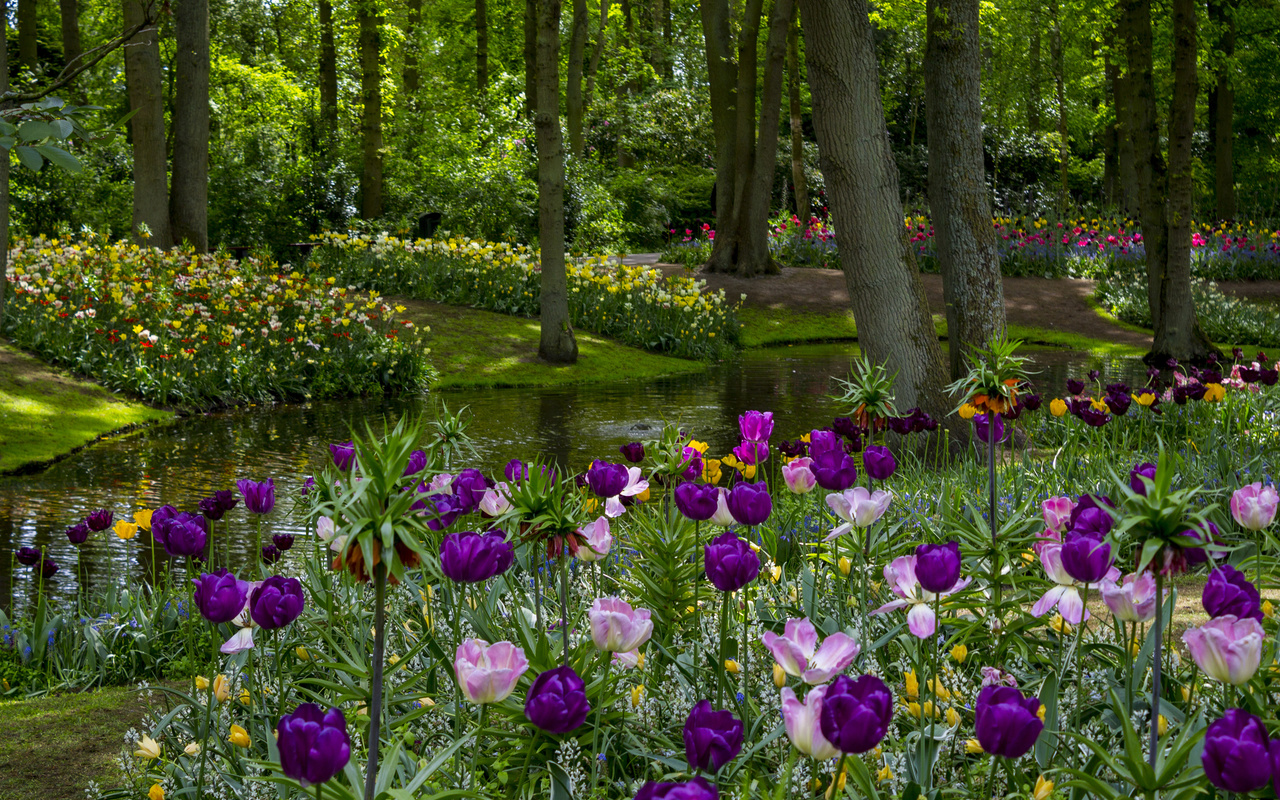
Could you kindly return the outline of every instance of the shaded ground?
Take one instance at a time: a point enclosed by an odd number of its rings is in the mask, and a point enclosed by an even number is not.
[[[1280,280],[1262,280],[1260,281],[1244,281],[1216,282],[1217,287],[1225,293],[1239,298],[1268,303],[1280,303]]]
[[[121,780],[114,762],[123,745],[123,735],[129,728],[137,726],[145,713],[145,704],[136,690],[126,686],[29,700],[0,703],[0,800],[83,800],[89,781],[108,786]]]
[[[42,464],[80,448],[108,434],[137,425],[172,418],[172,414],[118,397],[96,384],[80,380],[12,347],[0,343],[0,473],[15,471],[28,466]]]

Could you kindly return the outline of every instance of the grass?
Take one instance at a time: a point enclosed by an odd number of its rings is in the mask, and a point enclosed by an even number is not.
[[[24,800],[35,797],[45,800],[81,800],[90,781],[103,785],[118,784],[122,779],[114,760],[121,750],[124,732],[140,723],[145,711],[145,703],[135,688],[119,687],[19,701],[0,702],[0,800]]]
[[[575,330],[579,351],[578,363],[567,366],[550,365],[537,359],[540,326],[538,320],[504,315],[487,311],[400,298],[395,300],[408,308],[406,316],[417,324],[431,326],[429,361],[440,374],[433,388],[512,387],[546,386],[642,379],[697,372],[706,369],[705,363],[646,352],[594,334]]]
[[[35,358],[6,345],[0,345],[0,473],[13,472],[48,462],[78,449],[110,433],[143,424],[170,419],[172,414],[115,396],[98,385],[73,378]]]
[[[755,307],[743,307],[737,314],[742,325],[741,342],[744,349],[802,343],[856,340],[856,327],[852,312],[848,311],[838,314],[824,314],[783,309],[770,309]]]

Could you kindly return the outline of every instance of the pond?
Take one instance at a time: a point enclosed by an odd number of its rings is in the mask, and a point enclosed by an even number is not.
[[[123,542],[109,532],[93,535],[78,553],[63,531],[96,508],[110,508],[118,517],[167,503],[186,511],[214,490],[233,488],[237,478],[275,479],[278,502],[264,529],[264,540],[273,533],[304,534],[305,518],[293,505],[304,478],[325,463],[328,443],[350,439],[349,430],[371,424],[376,431],[408,412],[434,413],[442,401],[453,411],[466,406],[479,466],[490,474],[512,458],[549,457],[577,471],[597,457],[616,458],[619,444],[652,437],[665,422],[677,423],[721,454],[738,443],[737,416],[747,409],[773,410],[777,419],[776,437],[793,438],[848,412],[829,398],[833,376],[847,376],[856,345],[836,344],[756,349],[700,374],[659,380],[550,388],[456,390],[420,397],[259,406],[189,417],[167,425],[104,441],[62,460],[40,474],[0,478],[0,564],[13,565],[13,555],[19,546],[43,546],[61,568],[45,588],[66,598],[122,578],[141,582],[150,574],[148,533]],[[1065,379],[1096,367],[1112,378],[1138,382],[1145,368],[1137,359],[1101,359],[1077,352],[1041,348],[1031,352],[1036,383],[1047,393],[1061,392]],[[36,589],[32,569],[0,569],[0,607],[23,605]],[[232,532],[250,534],[253,528],[242,505],[227,516]],[[247,559],[254,537],[244,534],[233,547],[234,558]]]

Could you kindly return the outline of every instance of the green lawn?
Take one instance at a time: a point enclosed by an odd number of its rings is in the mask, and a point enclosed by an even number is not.
[[[811,342],[842,341],[856,339],[856,328],[851,310],[838,314],[823,314],[783,309],[770,309],[754,307],[746,307],[739,310],[738,319],[742,325],[741,343],[744,348],[751,348]]]
[[[697,372],[706,369],[705,363],[651,353],[582,331],[575,331],[579,349],[578,363],[568,366],[554,366],[538,360],[539,320],[510,316],[481,310],[396,298],[398,302],[408,308],[407,316],[417,324],[431,326],[429,362],[440,372],[434,388],[547,386],[640,379]]]
[[[0,701],[0,800],[82,800],[90,780],[107,787],[120,784],[121,776],[114,760],[123,746],[123,735],[129,728],[138,726],[144,714],[144,704],[137,690],[128,686],[19,701]]]
[[[0,345],[0,473],[48,461],[73,451],[109,433],[133,426],[172,418],[172,414],[115,396],[98,385],[76,379],[47,365],[35,358],[6,345]]]

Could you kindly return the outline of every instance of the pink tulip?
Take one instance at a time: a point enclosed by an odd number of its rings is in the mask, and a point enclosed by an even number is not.
[[[498,642],[492,645],[481,639],[466,639],[456,648],[455,671],[460,689],[468,701],[478,704],[496,703],[506,699],[513,691],[518,681],[528,668],[528,662],[521,648],[509,642]]]
[[[727,505],[728,490],[720,486],[719,490],[716,510],[710,521],[715,525],[723,527],[728,527],[733,525],[735,521]]]
[[[650,611],[646,609],[634,609],[626,602],[618,598],[597,598],[588,613],[593,641],[599,650],[615,652],[626,652],[635,650],[649,640],[653,630]]]
[[[1031,614],[1036,617],[1040,617],[1056,607],[1066,622],[1075,625],[1090,617],[1079,591],[1077,581],[1063,569],[1061,558],[1062,545],[1055,542],[1040,545],[1040,560],[1048,578],[1056,584],[1044,593],[1032,607]],[[1121,578],[1119,570],[1112,566],[1100,585],[1109,581],[1113,583]]]
[[[639,666],[641,655],[638,649],[627,652],[613,652],[611,660],[613,664],[622,669],[634,669]]]
[[[492,517],[498,517],[510,510],[511,504],[508,498],[508,485],[503,482],[498,482],[493,489],[486,490],[479,504],[479,509],[486,515]]]
[[[948,596],[960,591],[968,586],[972,579],[968,577],[963,578],[950,590],[939,595],[927,591],[920,585],[915,573],[916,555],[898,557],[884,567],[883,574],[890,588],[900,599],[892,601],[871,612],[874,615],[908,607],[908,628],[912,634],[922,639],[932,636],[936,627],[936,617],[932,604],[936,598]]]
[[[893,497],[891,493],[883,490],[869,491],[863,487],[856,487],[840,493],[827,494],[826,502],[830,509],[845,522],[833,530],[823,541],[830,541],[849,531],[854,527],[866,528],[878,521],[886,511]]]
[[[1137,576],[1132,574],[1125,576],[1122,585],[1113,581],[1105,580],[1099,585],[1105,603],[1117,619],[1128,622],[1145,622],[1154,618],[1157,603],[1155,581],[1150,572],[1145,572]]]
[[[1257,620],[1250,618],[1240,619],[1229,614],[1211,620],[1200,627],[1187,630],[1182,637],[1194,661],[1205,674],[1215,680],[1237,686],[1247,682],[1259,668],[1264,637],[1263,628]]]
[[[1256,482],[1234,491],[1230,503],[1230,508],[1233,518],[1242,527],[1255,532],[1269,527],[1275,518],[1280,500],[1280,495],[1274,486],[1265,486],[1260,482]]]
[[[801,753],[821,761],[827,761],[839,755],[839,751],[826,739],[821,730],[821,719],[822,703],[827,687],[819,686],[809,691],[803,703],[798,700],[793,690],[789,687],[781,689],[781,710],[787,735],[795,748]]]
[[[1045,524],[1048,529],[1061,533],[1065,528],[1075,504],[1069,497],[1052,497],[1042,502],[1042,513]]]
[[[640,467],[633,466],[628,468],[628,479],[627,483],[618,496],[607,498],[605,506],[605,512],[608,517],[615,518],[625,513],[626,508],[621,502],[621,497],[631,497],[644,493],[649,487],[648,481],[642,478],[642,471]]]
[[[611,549],[613,539],[608,518],[604,516],[600,516],[593,522],[577,531],[585,540],[587,546],[578,548],[577,556],[580,560],[588,563],[598,561],[607,556]]]
[[[449,491],[454,476],[448,473],[442,473],[433,477],[428,484],[428,494],[436,494]]]
[[[810,467],[812,459],[807,457],[797,458],[782,466],[782,474],[788,490],[795,494],[805,494],[813,490],[816,485],[816,479]]]
[[[846,634],[838,632],[827,637],[819,648],[816,629],[808,618],[787,620],[782,637],[769,630],[763,634],[762,641],[778,663],[788,675],[799,677],[806,683],[813,685],[825,683],[850,665],[860,652],[860,646]]]

